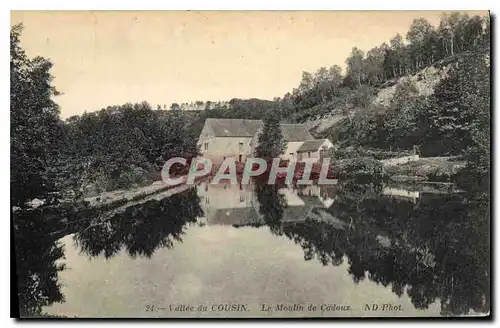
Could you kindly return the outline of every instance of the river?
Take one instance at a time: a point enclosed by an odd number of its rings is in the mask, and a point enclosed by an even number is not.
[[[422,191],[417,187],[381,187],[362,185],[343,185],[290,187],[218,184],[202,184],[165,198],[160,197],[107,213],[99,213],[87,219],[60,216],[38,211],[16,220],[17,281],[22,315],[31,316],[42,312],[52,315],[78,317],[279,317],[439,316],[484,315],[490,311],[490,229],[489,204],[471,200],[467,193]]]

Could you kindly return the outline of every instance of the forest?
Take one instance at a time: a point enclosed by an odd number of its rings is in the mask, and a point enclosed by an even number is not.
[[[313,73],[304,72],[297,88],[274,100],[248,99],[234,99],[219,102],[197,101],[190,104],[154,105],[147,103],[113,105],[62,120],[57,102],[59,91],[52,84],[51,68],[54,63],[43,57],[28,58],[20,43],[23,25],[13,26],[10,37],[11,121],[11,197],[13,206],[24,207],[27,201],[37,198],[50,202],[62,197],[79,197],[106,191],[144,185],[158,179],[158,170],[166,159],[176,156],[196,156],[198,152],[196,141],[206,118],[236,118],[263,119],[267,114],[292,123],[304,122],[340,110],[345,116],[339,128],[326,130],[315,137],[328,137],[343,147],[361,147],[388,151],[418,149],[423,156],[462,155],[469,163],[466,175],[483,189],[489,183],[490,113],[490,18],[453,13],[443,15],[439,26],[433,26],[424,19],[415,19],[405,37],[398,34],[388,42],[365,52],[355,46],[345,62],[345,71],[340,66],[322,67]],[[447,76],[438,83],[432,96],[421,96],[410,82],[397,83],[398,79],[413,74],[433,65],[437,67],[450,66]],[[397,84],[396,92],[388,107],[375,106],[372,100],[380,89]]]

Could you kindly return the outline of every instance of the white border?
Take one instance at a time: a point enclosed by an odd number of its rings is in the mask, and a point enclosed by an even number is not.
[[[443,11],[454,10],[482,10],[491,9],[493,14],[497,13],[498,1],[485,1],[481,0],[469,1],[461,0],[449,1],[421,0],[413,2],[360,0],[342,2],[309,0],[305,1],[291,0],[284,1],[256,0],[251,1],[217,0],[187,0],[165,3],[158,1],[145,0],[137,1],[124,0],[115,2],[99,0],[90,0],[75,2],[65,0],[49,1],[21,1],[1,2],[1,16],[4,40],[1,44],[2,48],[1,57],[2,78],[6,80],[4,85],[10,85],[7,79],[9,70],[7,65],[9,54],[9,45],[7,40],[8,30],[10,26],[10,10],[186,10],[190,9],[205,10],[439,10]],[[2,164],[1,184],[3,191],[1,199],[2,210],[5,214],[2,220],[2,239],[5,244],[2,248],[4,260],[10,258],[10,233],[10,200],[8,196],[10,189],[10,179],[9,146],[10,142],[9,127],[9,88],[4,87],[1,100],[0,121],[5,125],[0,131],[1,137],[0,150],[3,157]],[[5,287],[1,302],[2,322],[11,325],[16,324],[10,318],[10,295]],[[338,327],[345,326],[349,323],[334,321],[322,321],[321,323]],[[10,271],[4,270],[1,273],[4,286],[10,281]],[[388,324],[401,324],[401,322],[382,322],[369,322],[370,326],[377,326],[382,327]],[[495,136],[493,154],[497,153],[500,143],[498,131]],[[249,322],[246,324],[266,326],[271,324],[268,320],[263,322]],[[499,126],[500,115],[496,113],[493,128]],[[441,322],[423,322],[419,324],[429,326],[436,325]],[[304,321],[299,324],[306,326],[311,326],[318,323]],[[105,322],[94,322],[88,323],[100,327],[104,327]],[[499,204],[500,196],[494,194],[494,203]],[[498,236],[499,223],[495,223],[495,236]],[[168,322],[163,322],[170,326],[178,326],[180,323]],[[498,284],[496,280],[499,271],[495,270],[494,287]],[[204,323],[219,325],[220,322],[205,321]],[[498,94],[498,82],[492,94]],[[419,323],[404,322],[405,325],[414,325]],[[498,174],[493,182],[498,186]],[[64,322],[61,326],[70,326],[69,322]],[[495,32],[495,45],[499,39]],[[190,326],[195,324],[191,322],[182,326]],[[495,76],[499,66],[495,65]],[[124,325],[122,321],[113,324]],[[495,170],[500,165],[497,160]],[[498,260],[498,251],[494,260]],[[23,323],[30,326],[35,323]],[[283,322],[288,325],[293,322]],[[230,325],[237,325],[233,321]]]

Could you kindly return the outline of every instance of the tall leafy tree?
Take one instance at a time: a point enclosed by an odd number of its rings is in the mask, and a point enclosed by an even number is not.
[[[365,62],[365,69],[367,78],[367,82],[372,85],[376,83],[381,82],[384,78],[384,61],[386,53],[388,46],[384,43],[382,46],[373,48],[367,52]]]
[[[10,30],[10,75],[11,91],[10,96],[11,136],[11,199],[12,205],[23,207],[26,201],[36,198],[46,199],[51,191],[55,191],[55,187],[52,181],[49,167],[52,156],[55,156],[56,146],[60,136],[59,107],[51,98],[58,93],[52,84],[52,77],[50,73],[53,64],[48,60],[42,57],[29,58],[20,45],[20,38],[23,26],[17,25]]]
[[[474,137],[488,130],[486,126],[489,121],[490,95],[489,78],[490,74],[489,65],[483,53],[473,53],[464,57],[435,88],[434,93],[430,98],[428,114],[430,133],[429,138],[439,142],[438,146],[433,148],[436,152],[443,153],[460,154],[463,149],[474,145]]]
[[[356,47],[353,47],[350,56],[346,59],[347,69],[347,74],[352,84],[356,88],[360,86],[364,80],[364,52],[360,49]]]
[[[277,158],[284,152],[285,148],[285,142],[282,133],[280,123],[280,117],[278,111],[274,111],[268,113],[264,119],[264,125],[262,130],[258,137],[258,144],[256,148],[256,154],[257,156],[266,160],[272,160],[273,158]]]
[[[341,67],[337,65],[334,65],[329,68],[329,72],[328,77],[331,88],[331,91],[334,95],[338,93],[338,90],[341,85],[342,81],[342,71]]]
[[[410,55],[413,61],[413,65],[414,69],[418,69],[432,62],[433,53],[432,50],[434,38],[434,33],[433,28],[429,22],[425,19],[421,18],[414,20],[405,38],[409,41],[409,44]]]

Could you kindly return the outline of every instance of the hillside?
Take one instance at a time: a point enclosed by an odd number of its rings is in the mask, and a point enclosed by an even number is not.
[[[373,107],[379,109],[388,108],[393,100],[397,88],[407,84],[411,84],[415,86],[417,91],[417,95],[426,97],[430,95],[434,92],[434,88],[442,79],[446,77],[451,65],[456,64],[457,60],[465,54],[459,54],[459,55],[441,60],[428,67],[424,68],[417,73],[390,80],[375,89],[376,94],[372,98],[368,107]],[[329,129],[332,131],[345,119],[361,110],[365,110],[367,108],[350,108],[344,105],[336,106],[337,101],[333,101],[326,104],[316,106],[310,109],[311,112],[319,112],[319,114],[310,119],[305,120],[305,123],[313,134],[317,136],[324,136],[324,132]]]

